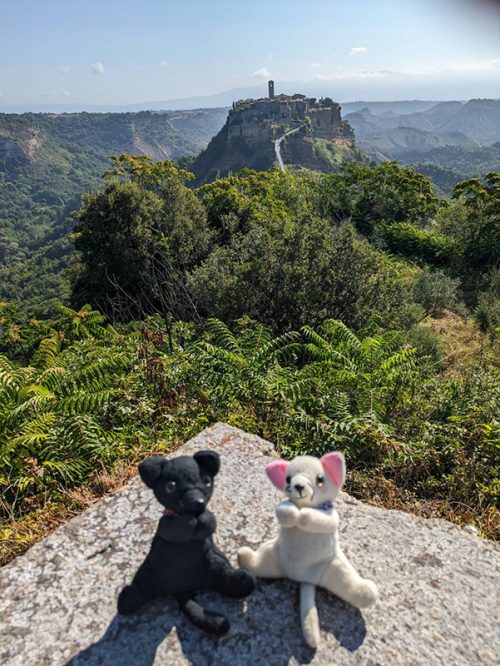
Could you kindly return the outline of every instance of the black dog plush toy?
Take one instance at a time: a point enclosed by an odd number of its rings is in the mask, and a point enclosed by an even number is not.
[[[216,528],[215,516],[205,508],[213,492],[213,479],[220,469],[219,455],[213,451],[198,451],[193,457],[184,456],[172,459],[155,456],[145,460],[139,466],[139,473],[145,484],[152,489],[156,498],[165,508],[147,556],[135,575],[132,582],[121,591],[118,601],[118,611],[122,614],[131,614],[153,599],[171,594],[175,596],[181,609],[194,625],[211,634],[220,635],[227,633],[230,625],[226,617],[204,609],[193,599],[197,591],[216,591],[231,598],[241,598],[250,594],[255,588],[255,577],[245,569],[234,570],[225,555],[215,546],[212,536]]]

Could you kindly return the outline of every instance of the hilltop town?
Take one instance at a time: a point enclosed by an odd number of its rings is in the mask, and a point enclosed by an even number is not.
[[[247,137],[251,138],[260,135],[262,125],[270,124],[270,129],[276,132],[285,125],[295,126],[308,125],[317,137],[329,140],[340,139],[354,142],[354,133],[348,122],[341,119],[341,106],[328,97],[319,99],[307,97],[301,94],[288,95],[282,94],[275,96],[274,91],[274,82],[269,80],[268,87],[269,94],[267,98],[241,100],[235,103],[229,113],[227,121],[229,139],[236,137]]]
[[[341,119],[341,106],[328,97],[318,99],[299,94],[289,95],[281,94],[275,95],[273,81],[268,82],[268,97],[257,99],[246,99],[235,102],[230,110],[225,124],[221,130],[211,141],[206,150],[199,155],[191,167],[196,175],[198,183],[203,183],[246,167],[264,170],[276,163],[283,169],[285,164],[331,172],[338,170],[340,164],[347,159],[357,159],[361,156],[355,149],[353,129],[346,120]]]

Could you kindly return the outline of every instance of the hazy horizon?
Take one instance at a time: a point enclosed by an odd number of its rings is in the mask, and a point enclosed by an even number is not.
[[[81,112],[96,113],[115,113],[149,111],[158,111],[207,110],[221,108],[229,108],[232,102],[247,98],[266,97],[267,81],[265,85],[259,85],[249,88],[236,88],[211,95],[186,97],[168,100],[148,100],[127,105],[119,104],[88,104],[75,102],[47,103],[40,102],[31,104],[29,109],[20,104],[0,106],[0,113],[11,113],[15,114],[30,113],[77,113]],[[459,102],[466,103],[475,99],[484,99],[498,101],[500,97],[480,97],[460,98],[456,97],[442,98],[418,98],[402,97],[397,99],[383,98],[348,99],[341,99],[330,86],[319,86],[314,82],[275,82],[276,95],[282,92],[286,94],[303,93],[313,97],[328,96],[333,97],[340,105],[345,107],[364,104],[375,105],[407,104],[424,105],[428,108],[435,104],[446,102]]]

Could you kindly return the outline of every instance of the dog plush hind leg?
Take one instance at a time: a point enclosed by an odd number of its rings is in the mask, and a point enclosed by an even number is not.
[[[192,624],[206,632],[217,636],[221,636],[227,633],[230,628],[230,624],[228,620],[225,616],[203,608],[193,597],[192,593],[178,593],[176,597],[181,610],[192,623]]]
[[[254,591],[256,583],[254,575],[248,570],[243,568],[238,569],[234,569],[224,554],[214,545],[209,557],[209,568],[211,580],[209,588],[231,598],[241,598],[246,597]]]
[[[257,577],[270,578],[279,578],[284,576],[284,575],[277,553],[277,545],[276,540],[266,541],[256,552],[247,547],[240,548],[238,552],[238,561],[239,565],[249,570]]]
[[[375,583],[368,579],[362,578],[347,559],[343,552],[340,550],[334,560],[328,564],[320,579],[319,585],[332,592],[345,601],[358,608],[363,608],[371,605],[378,599],[378,591]]]
[[[308,583],[300,583],[300,609],[302,630],[304,638],[308,645],[314,649],[318,647],[320,640],[319,618],[315,602],[315,586]]]

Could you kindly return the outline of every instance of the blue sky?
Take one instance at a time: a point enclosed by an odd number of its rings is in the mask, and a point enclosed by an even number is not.
[[[216,93],[233,88],[254,86],[271,76],[279,82],[308,82],[333,94],[340,102],[352,99],[443,99],[500,96],[500,3],[483,0],[223,0],[17,0],[0,0],[0,108],[18,104],[28,109],[37,104],[79,103],[85,105],[121,105]]]

